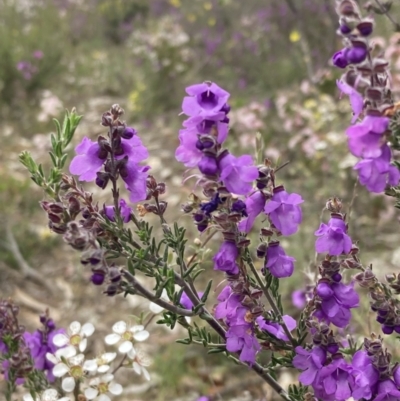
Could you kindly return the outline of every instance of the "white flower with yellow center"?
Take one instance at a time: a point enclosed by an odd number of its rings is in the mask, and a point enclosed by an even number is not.
[[[132,348],[128,353],[127,355],[130,360],[131,358],[131,361],[128,366],[131,366],[134,371],[139,375],[143,375],[144,376],[146,380],[150,380],[150,376],[146,368],[146,367],[150,366],[151,362],[151,360],[143,350],[139,348]]]
[[[113,381],[114,376],[111,374],[107,374],[97,378],[92,379],[89,383],[89,387],[85,389],[84,394],[87,400],[106,401],[112,401],[107,393],[114,395],[119,395],[122,393],[123,389],[121,385]]]
[[[120,341],[122,341],[118,349],[121,353],[127,354],[133,347],[133,342],[134,340],[139,342],[144,341],[149,337],[149,332],[144,329],[144,326],[140,325],[134,325],[130,327],[123,321],[119,321],[113,325],[112,329],[114,333],[107,335],[105,339],[106,344],[111,345],[117,344]]]
[[[110,368],[110,362],[111,362],[115,359],[117,354],[115,353],[107,352],[92,360],[87,360],[85,363],[88,368],[89,365],[89,368],[95,370],[100,373],[104,373],[108,371]]]
[[[87,337],[91,336],[95,329],[92,323],[86,323],[82,326],[78,321],[73,321],[69,327],[68,334],[60,333],[55,335],[53,339],[53,343],[58,347],[63,347],[69,344],[74,346],[78,348],[80,352],[84,352],[86,348],[87,344]]]
[[[47,389],[42,393],[34,398],[33,398],[31,394],[27,394],[23,396],[23,401],[71,401],[70,397],[65,397],[59,398],[58,392],[54,389]]]
[[[66,375],[63,379],[61,385],[62,389],[67,392],[72,392],[75,388],[76,381],[78,381],[85,376],[87,371],[91,372],[96,370],[92,365],[87,363],[83,354],[76,355],[76,349],[72,346],[71,346],[57,350],[54,355],[49,353],[46,354],[46,358],[55,365],[52,372],[55,377],[60,378]]]

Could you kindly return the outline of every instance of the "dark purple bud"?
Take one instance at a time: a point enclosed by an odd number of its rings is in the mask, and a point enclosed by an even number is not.
[[[198,167],[202,174],[212,176],[216,175],[218,172],[218,166],[216,158],[214,156],[204,155],[200,161],[198,165]]]
[[[109,181],[109,173],[97,172],[96,175],[97,176],[95,181],[96,185],[100,187],[101,189],[105,189],[106,188]]]
[[[335,343],[333,344],[328,344],[327,348],[328,349],[326,350],[332,354],[334,354],[338,352],[339,350],[339,345]]]
[[[206,224],[199,224],[198,226],[197,224],[198,231],[201,232],[205,231],[207,229],[208,225]]]
[[[225,113],[226,114],[228,114],[229,113],[231,109],[230,105],[226,103],[221,109],[221,111]]]
[[[109,275],[108,276],[111,282],[115,283],[119,282],[121,278],[121,274],[120,270],[116,267],[111,267],[109,271]]]
[[[267,250],[268,250],[268,244],[264,242],[263,242],[259,244],[256,251],[256,254],[258,258],[265,258]]]
[[[346,50],[345,55],[346,58],[348,63],[357,64],[361,63],[362,62],[366,59],[368,52],[366,47],[364,46],[353,46],[353,47]]]
[[[246,205],[244,201],[240,200],[236,200],[232,205],[232,211],[235,212],[240,213],[242,216],[247,217]]]
[[[336,282],[340,282],[342,278],[342,275],[340,273],[336,273],[332,275],[332,280]]]
[[[103,274],[99,273],[95,273],[91,275],[91,280],[94,285],[102,285],[105,279],[105,276]]]
[[[378,310],[378,312],[379,316],[383,317],[387,316],[388,312],[387,310]]]
[[[109,296],[113,296],[119,293],[119,286],[117,284],[111,283],[104,292],[105,294]]]
[[[357,25],[357,28],[361,35],[367,37],[365,36],[369,36],[373,31],[373,22],[370,20],[366,20]]]
[[[60,216],[57,215],[52,213],[50,213],[49,212],[48,217],[51,221],[53,223],[57,224],[61,222],[61,220]]]
[[[400,325],[396,325],[394,328],[394,331],[399,334],[400,334]]]
[[[334,54],[332,58],[333,65],[337,67],[342,69],[346,68],[349,63],[348,62],[346,55],[346,50],[348,49],[342,49]]]
[[[353,30],[346,25],[346,24],[341,24],[339,30],[340,28],[340,32],[344,35],[350,34],[349,33]]]
[[[121,137],[125,139],[131,139],[135,134],[136,136],[137,132],[134,128],[130,127],[126,127],[122,133],[121,132]]]
[[[205,147],[202,142],[203,141],[197,140],[196,144],[196,148],[201,151],[205,148]]]
[[[394,327],[393,326],[389,326],[385,324],[383,324],[382,327],[382,332],[385,334],[389,335],[393,333],[394,329]]]

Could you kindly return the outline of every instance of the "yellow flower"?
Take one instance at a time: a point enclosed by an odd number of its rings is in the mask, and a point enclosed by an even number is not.
[[[208,11],[212,9],[212,3],[210,2],[205,2],[203,6],[206,11]]]
[[[181,5],[181,1],[179,0],[169,0],[170,4],[175,7],[180,7]]]
[[[208,21],[208,25],[210,26],[214,26],[216,23],[216,19],[214,18],[209,18]]]
[[[187,20],[190,22],[195,22],[197,18],[195,14],[190,14],[187,16]]]
[[[294,43],[299,41],[301,39],[301,35],[300,34],[297,30],[294,30],[290,33],[289,40]]]

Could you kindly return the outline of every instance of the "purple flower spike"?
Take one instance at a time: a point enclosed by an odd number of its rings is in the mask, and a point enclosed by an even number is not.
[[[239,253],[238,249],[235,243],[226,241],[222,243],[222,244],[217,254],[213,257],[214,265],[214,270],[220,270],[232,275],[239,273],[239,267],[236,262],[237,256],[238,258]]]
[[[379,378],[379,374],[375,367],[372,364],[372,360],[368,355],[366,351],[360,350],[354,354],[352,361],[352,369],[351,373],[354,378],[353,398],[357,400],[364,399],[362,398],[369,400],[372,395],[372,391]]]
[[[390,148],[385,144],[381,149],[381,155],[376,158],[368,158],[360,161],[354,166],[354,170],[358,171],[360,183],[365,186],[366,186],[369,191],[375,193],[380,193],[384,191],[387,185],[397,186],[400,179],[400,173],[396,166],[390,165],[391,155]]]
[[[258,168],[253,165],[253,158],[249,155],[244,155],[237,158],[226,151],[219,160],[219,168],[221,172],[221,179],[228,190],[232,193],[240,195],[247,195],[252,189],[252,182],[257,179],[259,175]]]
[[[348,65],[349,64],[345,55],[345,53],[347,49],[342,49],[334,54],[332,58],[333,65],[339,68],[343,69],[347,67]]]
[[[126,203],[125,200],[121,199],[120,202],[120,213],[123,220],[126,223],[130,221],[130,217],[132,210]],[[115,215],[115,210],[114,206],[104,206],[105,214],[109,220],[114,221]]]
[[[283,328],[279,323],[273,322],[266,320],[263,316],[259,316],[256,321],[260,328],[268,332],[277,338],[286,341],[290,341],[286,334]],[[282,318],[286,325],[290,332],[296,328],[296,320],[292,318],[292,317],[288,315],[284,315]]]
[[[388,129],[389,119],[385,117],[373,116],[366,116],[361,123],[352,126],[347,129],[346,133],[349,139],[349,149],[354,156],[366,158],[375,158],[380,156],[382,152],[382,145],[384,141],[383,135],[386,131]]]
[[[266,255],[266,263],[265,267],[269,269],[270,272],[273,276],[278,278],[289,277],[293,274],[294,269],[294,265],[295,259],[287,255],[284,250],[279,244],[279,242],[274,242],[269,244]]]
[[[266,198],[262,191],[257,191],[252,194],[246,199],[246,209],[248,217],[243,220],[239,223],[239,230],[246,233],[250,232],[256,218],[263,210],[266,202]]]
[[[336,256],[343,254],[348,254],[352,247],[352,241],[350,237],[346,234],[347,230],[346,225],[340,215],[332,215],[332,218],[329,220],[328,225],[322,223],[319,228],[315,233],[315,235],[321,237],[317,239],[315,246],[318,253],[327,253],[331,255]]]
[[[351,123],[354,124],[362,112],[364,103],[362,95],[352,87],[346,83],[347,82],[337,80],[337,85],[340,91],[345,94],[349,96],[350,102],[353,112],[354,116],[353,117]]]
[[[286,192],[283,186],[274,188],[274,194],[271,200],[266,205],[264,210],[266,214],[268,214],[275,227],[284,235],[290,235],[298,231],[298,226],[302,220],[302,213],[299,204],[303,203],[301,196],[295,193],[289,194]]]
[[[183,112],[190,117],[199,116],[205,118],[214,117],[219,114],[222,118],[225,116],[225,112],[221,111],[229,99],[230,94],[214,83],[209,84],[207,83],[203,83],[190,86],[186,88],[186,91],[189,96],[184,98],[182,106]]]
[[[319,347],[315,347],[310,351],[305,350],[303,347],[299,346],[295,348],[296,354],[293,360],[293,366],[304,371],[299,375],[299,380],[302,384],[307,386],[312,384],[316,382],[318,377],[318,373],[325,363],[326,359],[326,351]]]
[[[69,170],[71,174],[78,175],[80,181],[94,181],[96,178],[96,174],[101,168],[107,156],[107,154],[103,157],[101,157],[100,147],[98,143],[92,141],[88,138],[84,137],[79,145],[76,146],[75,150],[77,154],[72,160],[70,165]]]

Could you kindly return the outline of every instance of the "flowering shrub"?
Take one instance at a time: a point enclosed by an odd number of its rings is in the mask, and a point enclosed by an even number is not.
[[[295,295],[295,304],[303,310],[297,321],[283,310],[280,280],[293,275],[296,259],[286,253],[286,237],[295,237],[302,222],[302,196],[284,187],[280,173],[286,164],[277,165],[269,159],[255,161],[251,155],[235,155],[225,146],[229,132],[230,94],[216,84],[207,81],[187,88],[181,109],[186,118],[180,131],[176,159],[189,168],[194,168],[195,190],[202,195],[192,194],[182,208],[203,238],[202,248],[218,234],[222,239],[212,260],[215,270],[225,277],[223,288],[213,286],[212,280],[199,288],[199,277],[204,271],[196,253],[187,259],[185,228],[167,221],[166,185],[151,174],[151,166],[144,164],[149,155],[136,130],[121,119],[125,111],[116,103],[99,119],[107,134],[93,140],[85,136],[77,146],[67,174],[62,171],[68,160],[67,148],[81,119],[74,110],[66,114],[63,124],[56,122],[56,134],[52,135],[50,157],[53,165],[48,176],[27,151],[19,156],[35,183],[43,189],[48,199],[40,203],[48,217],[50,229],[81,255],[81,263],[91,271],[91,283],[109,297],[119,294],[144,298],[152,302],[151,311],[163,314],[157,323],[173,328],[178,324],[188,332],[179,342],[186,345],[198,344],[207,348],[209,353],[221,354],[250,369],[267,383],[283,400],[311,400],[336,401],[354,400],[395,401],[400,397],[400,369],[385,347],[383,338],[400,332],[400,307],[396,296],[400,290],[400,275],[390,274],[383,283],[373,274],[372,265],[365,267],[359,257],[360,250],[350,237],[344,205],[336,196],[328,200],[325,207],[331,217],[315,231],[316,271],[306,289]],[[6,400],[11,400],[17,386],[23,386],[29,391],[24,400],[78,400],[83,398],[106,401],[125,390],[114,378],[121,368],[128,368],[150,380],[149,361],[136,344],[149,338],[147,326],[154,316],[140,315],[138,324],[117,321],[105,339],[106,345],[115,346],[122,356],[116,367],[111,368],[117,352],[106,352],[96,357],[86,358],[87,343],[95,329],[91,323],[72,322],[68,330],[58,329],[47,313],[40,317],[42,328],[29,334],[18,321],[18,307],[10,301],[3,301],[0,308],[0,347],[3,371],[8,384]],[[336,0],[339,28],[345,47],[333,56],[333,65],[346,71],[338,82],[339,90],[349,96],[354,115],[347,133],[350,153],[361,159],[354,168],[358,172],[360,183],[373,193],[382,193],[399,198],[399,165],[392,161],[393,149],[399,149],[399,115],[390,91],[387,62],[374,54],[369,38],[373,31],[373,20],[363,17],[354,0]],[[381,326],[382,335],[366,332],[362,341],[351,336],[352,310],[360,306],[359,286],[368,293],[371,311]],[[111,190],[113,204],[100,206],[72,175],[84,182],[93,182],[102,190]],[[294,368],[300,371],[299,384],[283,388],[275,376],[279,368]],[[157,216],[163,236],[160,240],[144,217],[149,214]],[[257,219],[264,222],[256,241],[250,236]],[[210,304],[211,288],[218,290],[217,305]],[[152,290],[142,283],[143,275],[153,279]],[[260,356],[265,353],[272,354],[266,363]],[[258,155],[264,145],[258,136]],[[136,214],[130,204],[139,202]],[[124,188],[128,196],[122,199]]]

